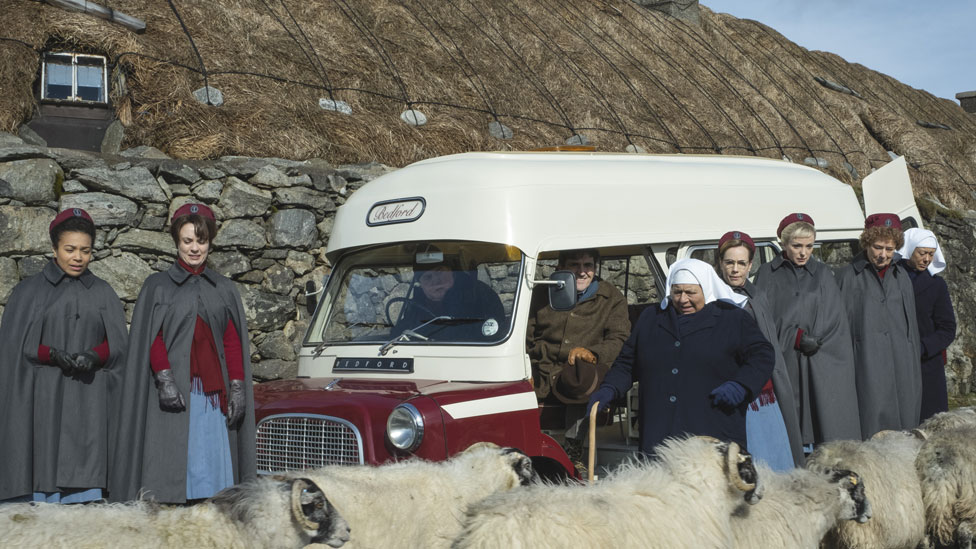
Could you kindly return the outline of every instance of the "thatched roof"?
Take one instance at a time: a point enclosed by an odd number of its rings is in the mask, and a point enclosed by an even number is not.
[[[621,151],[632,144],[650,152],[714,153],[827,159],[827,172],[855,185],[865,174],[889,161],[888,149],[909,159],[917,195],[935,197],[953,208],[972,208],[971,184],[976,183],[976,119],[955,104],[829,53],[807,51],[762,24],[701,9],[701,26],[691,26],[625,0],[535,0],[531,2],[388,0],[209,0],[102,0],[102,4],[146,21],[147,33],[138,36],[118,25],[29,0],[2,0],[5,19],[0,39],[0,130],[12,130],[31,116],[34,106],[32,86],[38,70],[38,52],[54,42],[107,55],[121,66],[125,87],[114,77],[115,107],[126,128],[126,144],[151,144],[176,157],[199,158],[233,154],[295,158],[322,157],[334,162],[381,161],[395,166],[436,155],[471,150],[518,150],[562,144],[576,133],[584,135],[598,150]],[[190,93],[203,85],[205,80],[224,93],[225,105],[216,108],[195,102]],[[420,128],[407,125],[398,117],[408,106],[422,111],[430,121]],[[352,108],[351,116],[319,108],[319,98],[342,100]],[[496,139],[489,133],[490,122],[500,122],[513,131],[512,139]],[[816,77],[848,87],[860,96],[834,91],[816,81]],[[947,125],[951,130],[923,127],[918,121]],[[184,33],[177,11],[194,43]]]

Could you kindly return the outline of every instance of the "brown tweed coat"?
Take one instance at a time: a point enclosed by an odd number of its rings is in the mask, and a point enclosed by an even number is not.
[[[611,284],[601,280],[594,280],[599,284],[596,294],[579,304],[571,311],[556,312],[548,305],[548,290],[546,286],[540,286],[535,289],[528,323],[526,348],[531,361],[534,385],[537,397],[542,400],[550,394],[552,385],[561,370],[567,363],[569,352],[576,347],[583,347],[591,351],[597,358],[598,375],[601,380],[615,360],[630,332],[631,327],[625,297]]]

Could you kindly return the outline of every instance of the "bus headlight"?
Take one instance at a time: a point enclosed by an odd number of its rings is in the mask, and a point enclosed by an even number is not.
[[[399,450],[409,452],[415,450],[421,443],[424,432],[424,424],[422,415],[412,404],[404,403],[394,408],[387,421],[387,436],[394,447]]]

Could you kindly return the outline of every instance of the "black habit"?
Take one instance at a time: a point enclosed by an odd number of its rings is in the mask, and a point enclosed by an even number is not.
[[[921,351],[922,397],[920,422],[939,412],[948,411],[948,403],[945,370],[945,351],[955,338],[956,328],[956,321],[947,285],[943,277],[932,275],[928,270],[916,271],[904,260],[902,264],[912,279],[915,296],[916,316],[920,335]]]
[[[708,435],[746,447],[745,419],[747,406],[770,378],[774,365],[774,349],[762,334],[753,318],[744,309],[719,301],[714,301],[681,320],[670,303],[665,310],[653,305],[644,310],[601,386],[613,388],[617,398],[623,396],[635,381],[639,383],[640,423],[640,450],[649,455],[665,438],[685,435]],[[748,396],[739,406],[728,408],[715,405],[710,396],[712,390],[729,380],[737,382],[747,390]]]

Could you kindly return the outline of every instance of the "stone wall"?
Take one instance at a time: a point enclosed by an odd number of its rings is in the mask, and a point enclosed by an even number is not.
[[[331,166],[323,160],[295,161],[272,158],[225,157],[211,161],[177,161],[150,147],[137,147],[112,156],[31,145],[10,134],[0,133],[0,314],[14,285],[41,270],[52,253],[46,228],[58,210],[79,206],[91,212],[98,226],[95,257],[89,268],[116,288],[129,316],[144,280],[151,273],[166,269],[175,258],[175,247],[168,233],[170,213],[189,200],[209,204],[216,212],[219,228],[209,266],[238,282],[248,320],[255,377],[267,380],[295,375],[296,355],[307,325],[303,291],[306,280],[318,283],[330,269],[324,254],[335,211],[357,187],[392,169],[379,164]],[[976,211],[961,215],[924,199],[919,201],[927,226],[939,234],[949,266],[944,275],[950,288],[959,326],[958,337],[949,350],[947,372],[950,395],[968,395],[974,391],[973,358],[976,354],[976,260],[971,251],[976,249]],[[605,261],[602,276],[628,290],[631,302],[657,301],[653,277],[640,257]],[[483,272],[478,276],[493,279],[510,277],[511,272]],[[539,275],[547,276],[555,260],[543,263]],[[502,294],[508,307],[515,287]]]
[[[153,272],[164,270],[175,260],[176,248],[168,232],[172,211],[191,200],[211,205],[219,223],[209,266],[238,282],[247,317],[255,378],[266,379],[293,376],[297,371],[296,354],[307,325],[303,290],[307,280],[319,283],[330,268],[324,254],[335,210],[361,184],[391,170],[378,164],[333,167],[321,159],[301,162],[272,158],[225,157],[212,161],[178,161],[150,147],[137,147],[112,156],[31,145],[14,136],[0,133],[0,313],[16,283],[40,271],[52,255],[47,227],[58,211],[75,206],[89,211],[98,226],[91,271],[111,284],[123,301],[129,318],[144,279]]]

